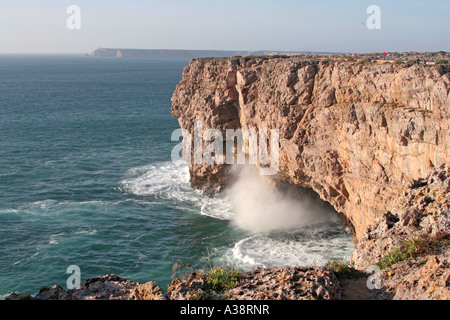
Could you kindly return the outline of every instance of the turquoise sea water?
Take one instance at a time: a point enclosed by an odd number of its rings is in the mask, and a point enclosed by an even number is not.
[[[235,208],[227,198],[207,198],[189,187],[188,169],[184,162],[171,162],[171,150],[178,142],[171,142],[171,134],[179,125],[170,113],[170,98],[188,61],[166,61],[107,59],[79,56],[23,55],[0,55],[0,298],[14,291],[36,294],[41,286],[57,284],[66,287],[67,267],[74,264],[80,267],[82,280],[95,276],[114,273],[139,282],[155,281],[164,288],[172,279],[172,266],[178,261],[200,268],[210,263],[229,265],[242,270],[258,266],[272,266],[320,264],[332,258],[348,259],[353,249],[351,237],[332,211],[329,220],[312,226],[304,225],[287,232],[251,233],[233,224]]]

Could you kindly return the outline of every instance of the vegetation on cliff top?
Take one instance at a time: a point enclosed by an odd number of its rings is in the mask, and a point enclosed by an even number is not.
[[[206,277],[207,281],[207,287],[206,285],[208,291],[220,292],[224,290],[235,288],[238,285],[240,273],[239,271],[223,268],[216,266],[209,270]]]
[[[421,254],[430,254],[438,252],[440,248],[448,246],[450,242],[450,234],[441,234],[434,237],[428,238],[417,238],[407,239],[399,246],[394,247],[394,248],[387,252],[377,264],[380,269],[384,269],[389,267],[397,263],[405,260],[409,258],[414,258]]]

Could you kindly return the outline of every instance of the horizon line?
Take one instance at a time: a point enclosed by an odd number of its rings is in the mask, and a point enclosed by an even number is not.
[[[270,50],[265,49],[255,50],[242,50],[220,49],[170,49],[158,48],[154,49],[142,48],[113,47],[112,47],[99,47],[89,52],[0,52],[0,55],[26,55],[30,54],[43,55],[47,54],[50,55],[89,55],[97,50],[101,49],[118,50],[135,50],[158,51],[202,51],[225,52],[277,52],[313,54],[337,54],[335,55],[344,54],[369,54],[382,53],[384,52],[372,51],[351,51],[347,52],[327,51],[299,50]],[[448,51],[442,50],[421,50],[417,51],[411,50],[406,51],[384,51],[390,53],[429,53],[444,52],[448,53]]]

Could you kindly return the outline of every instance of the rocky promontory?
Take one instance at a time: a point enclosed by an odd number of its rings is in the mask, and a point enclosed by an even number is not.
[[[172,115],[178,119],[181,128],[191,135],[195,134],[195,123],[202,123],[203,130],[211,129],[218,130],[225,136],[228,129],[247,131],[251,129],[256,131],[276,129],[279,133],[279,169],[272,179],[275,183],[285,183],[312,190],[346,217],[348,224],[354,232],[356,248],[351,263],[356,270],[366,271],[369,266],[380,266],[384,291],[379,291],[378,298],[449,298],[448,248],[450,228],[450,183],[448,166],[450,162],[450,81],[449,54],[444,52],[434,53],[390,53],[384,58],[382,54],[354,55],[275,57],[239,57],[223,59],[195,59],[184,69],[183,76],[172,97]],[[190,163],[191,185],[209,194],[232,183],[231,164]]]
[[[384,61],[373,61],[366,57],[355,61],[354,57],[334,56],[330,59],[308,58],[299,56],[290,58],[256,57],[193,60],[184,70],[182,79],[172,96],[172,115],[178,119],[180,127],[194,135],[194,122],[201,122],[204,130],[210,129],[219,130],[225,137],[227,129],[279,130],[279,171],[273,179],[313,190],[347,217],[358,241],[370,224],[392,208],[399,192],[424,180],[437,168],[450,162],[450,101],[449,96],[450,76],[447,65],[397,64]],[[231,166],[226,164],[192,164],[190,168],[192,186],[207,191],[226,186]]]

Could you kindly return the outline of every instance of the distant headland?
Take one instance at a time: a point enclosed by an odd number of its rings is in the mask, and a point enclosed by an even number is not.
[[[266,51],[262,50],[258,51],[236,51],[214,50],[187,50],[165,49],[137,49],[115,48],[98,48],[88,55],[96,57],[119,58],[159,59],[189,59],[213,57],[217,58],[226,57],[243,56],[241,57],[252,56],[274,56],[278,55],[285,56],[292,56],[306,54],[313,54],[317,55],[324,54],[328,55],[337,53],[322,52],[290,51]]]

